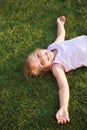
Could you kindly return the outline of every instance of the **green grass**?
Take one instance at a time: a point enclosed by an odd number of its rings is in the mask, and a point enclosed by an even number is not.
[[[66,36],[66,40],[79,35],[87,34],[87,0],[0,0],[0,130],[86,130],[87,120],[87,68],[81,68],[76,70],[71,72],[73,73],[67,75],[70,87],[70,97],[69,110],[71,122],[65,125],[59,125],[56,123],[55,114],[58,110],[59,104],[57,92],[58,91],[56,82],[51,73],[50,73],[43,77],[38,78],[34,78],[34,79],[30,81],[26,81],[23,75],[23,63],[26,56],[33,50],[38,47],[42,48],[46,48],[51,42],[53,42],[56,36],[56,18],[64,14],[67,18],[66,29],[67,34]]]

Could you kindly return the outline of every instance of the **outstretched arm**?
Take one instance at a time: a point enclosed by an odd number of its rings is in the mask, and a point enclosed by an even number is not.
[[[54,64],[52,67],[52,70],[53,74],[55,77],[57,81],[59,89],[59,96],[60,104],[60,108],[57,112],[56,114],[56,118],[58,123],[63,124],[67,122],[68,121],[69,121],[68,107],[69,97],[69,87],[65,74],[62,66],[58,64]]]
[[[57,21],[57,37],[55,41],[57,43],[63,42],[65,38],[65,29],[64,25],[66,21],[66,20],[65,16],[62,16],[58,18]]]

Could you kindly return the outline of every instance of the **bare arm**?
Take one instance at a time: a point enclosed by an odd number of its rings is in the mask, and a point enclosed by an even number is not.
[[[62,124],[67,122],[68,121],[69,121],[68,109],[69,95],[69,87],[65,74],[62,66],[58,64],[54,64],[52,68],[53,75],[54,75],[58,84],[59,90],[59,94],[60,108],[57,113],[56,116],[56,118],[59,124],[60,122]]]
[[[65,38],[65,29],[64,25],[66,21],[66,20],[65,16],[62,16],[58,18],[57,21],[57,37],[55,41],[57,43],[63,42]]]

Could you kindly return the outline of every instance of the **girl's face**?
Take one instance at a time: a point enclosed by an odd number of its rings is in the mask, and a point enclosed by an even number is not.
[[[53,53],[51,51],[44,49],[37,49],[39,50],[35,50],[29,57],[29,60],[31,68],[35,70],[44,70],[46,68],[50,68],[50,66],[53,60]]]

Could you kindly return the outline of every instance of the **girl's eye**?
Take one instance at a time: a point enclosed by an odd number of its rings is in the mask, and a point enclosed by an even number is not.
[[[41,61],[41,66],[43,66],[43,63]]]
[[[38,59],[39,57],[39,55],[37,54]]]

